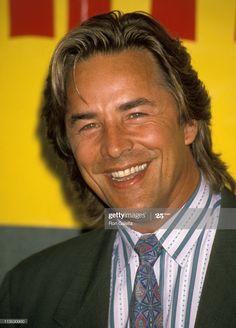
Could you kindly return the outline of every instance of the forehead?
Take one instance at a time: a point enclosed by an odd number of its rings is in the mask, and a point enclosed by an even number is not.
[[[164,75],[156,59],[153,54],[146,50],[136,49],[131,49],[129,50],[125,50],[117,53],[105,54],[96,54],[83,61],[78,62],[70,76],[67,86],[68,90],[75,89],[76,85],[80,90],[83,85],[96,87],[96,83],[103,84],[107,83],[107,85],[114,85],[116,81],[122,82],[122,79],[126,84],[129,83],[131,88],[133,85],[142,87],[142,84],[152,83],[164,84],[165,82]]]

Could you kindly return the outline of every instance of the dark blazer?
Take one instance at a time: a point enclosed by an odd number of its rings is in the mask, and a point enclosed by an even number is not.
[[[110,285],[111,260],[115,231],[100,229],[85,234],[68,241],[52,247],[28,258],[7,274],[0,292],[0,318],[28,319],[28,324],[21,327],[55,328],[60,327],[70,328],[86,327],[104,328],[108,326],[109,291]],[[204,285],[195,327],[200,328],[236,328],[236,233],[232,230],[219,230],[216,234]],[[222,197],[223,207],[236,207],[236,197],[224,189]]]

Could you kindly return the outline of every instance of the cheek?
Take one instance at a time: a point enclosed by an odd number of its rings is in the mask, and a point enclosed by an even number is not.
[[[142,143],[143,147],[147,148],[158,156],[160,156],[161,162],[162,171],[166,178],[172,176],[174,170],[178,170],[178,166],[182,167],[182,162],[184,158],[184,154],[186,149],[184,142],[184,134],[182,129],[174,125],[170,126],[166,125],[161,127],[159,126],[152,126],[148,128],[145,132],[145,137],[143,137]],[[179,155],[182,154],[182,156]]]
[[[97,146],[93,145],[83,145],[81,142],[80,146],[77,146],[73,151],[76,162],[81,174],[86,182],[93,188],[91,189],[95,189],[96,188],[90,184],[94,184],[97,179],[99,179],[99,175],[94,174],[95,167],[99,161],[100,163],[101,161],[99,154],[100,154],[98,144]]]
[[[83,136],[76,135],[69,138],[68,137],[71,148],[71,149],[77,162],[79,166],[81,166],[86,165],[84,166],[90,165],[90,163],[96,160],[100,151],[101,140],[97,137],[93,135],[89,135]]]
[[[93,152],[88,151],[88,148],[84,145],[75,145],[77,146],[72,146],[72,151],[74,155],[76,162],[82,174],[85,169],[89,169],[90,166],[93,161],[92,155],[93,157]]]
[[[136,135],[136,141],[141,144],[146,148],[153,149],[157,149],[159,148],[164,150],[170,147],[173,147],[178,137],[177,133],[176,133],[174,128],[172,129],[168,127],[164,126],[160,126],[152,124],[152,125],[147,126],[143,126],[140,130],[139,134]]]

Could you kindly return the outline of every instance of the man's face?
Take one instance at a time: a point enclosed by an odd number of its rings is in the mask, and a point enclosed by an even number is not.
[[[142,50],[128,50],[120,53],[107,55],[98,54],[78,64],[75,71],[75,79],[71,76],[68,85],[68,99],[66,119],[67,136],[82,176],[91,189],[110,207],[131,208],[157,208],[178,207],[182,205],[194,190],[198,181],[198,171],[188,146],[195,138],[197,131],[196,124],[180,126],[178,122],[178,110],[175,100],[166,87],[163,75],[153,56],[149,52]]]

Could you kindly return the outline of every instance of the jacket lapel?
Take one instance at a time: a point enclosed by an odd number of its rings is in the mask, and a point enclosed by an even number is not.
[[[206,276],[199,306],[197,318],[195,327],[205,327],[209,328],[224,327],[226,322],[232,322],[232,320],[236,320],[236,312],[235,308],[236,296],[235,289],[236,291],[236,277],[235,279],[236,265],[235,255],[236,249],[236,236],[235,231],[227,231],[222,230],[217,232]],[[225,245],[227,245],[227,251],[226,253]]]
[[[76,273],[70,285],[66,291],[58,307],[54,316],[54,320],[61,326],[70,328],[83,326],[84,328],[89,327],[107,327],[108,318],[110,282],[111,264],[111,259],[113,246],[115,235],[115,231],[109,231],[101,232],[101,237],[90,255],[86,257],[78,258],[78,266],[75,271]]]
[[[236,300],[236,279],[235,275],[236,269],[236,260],[235,256],[236,252],[236,231],[232,229],[226,230],[217,230],[211,254],[200,302],[195,326],[200,328],[204,327],[211,328],[224,327],[226,322],[236,325],[236,312],[235,308]],[[236,207],[236,198],[225,189],[222,193],[222,208]],[[228,218],[223,217],[223,211],[221,211],[219,225],[223,223],[221,221]]]

